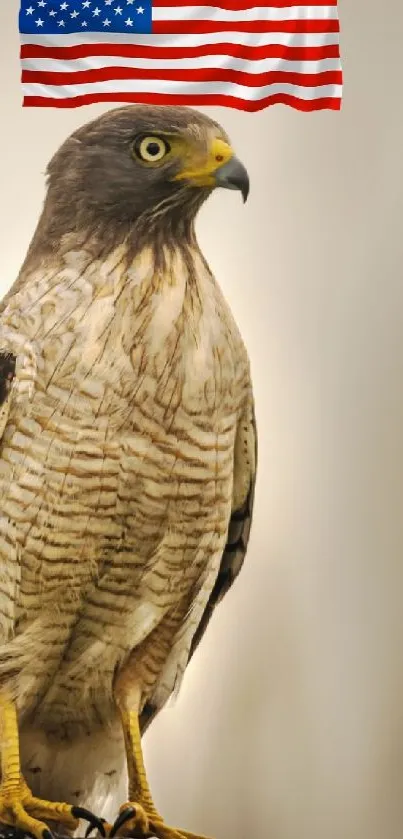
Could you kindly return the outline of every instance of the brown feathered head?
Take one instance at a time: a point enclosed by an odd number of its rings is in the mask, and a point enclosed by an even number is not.
[[[157,237],[166,240],[190,237],[195,213],[213,189],[217,186],[240,190],[245,201],[249,190],[248,173],[235,156],[225,133],[217,123],[195,110],[183,107],[134,105],[114,109],[79,129],[65,141],[48,166],[48,192],[43,216],[48,238],[54,241],[73,230],[91,232],[106,241],[113,235],[115,241],[130,234],[143,241]]]

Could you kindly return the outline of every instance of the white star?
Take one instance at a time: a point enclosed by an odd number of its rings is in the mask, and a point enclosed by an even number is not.
[[[58,24],[59,27],[64,27],[65,25],[65,24],[64,20],[60,20]]]
[[[36,21],[36,25],[39,27],[42,27],[44,23],[44,21],[40,18],[39,17]]]
[[[81,24],[82,27],[87,27],[87,25],[88,25],[86,21],[83,21]]]
[[[49,14],[51,17],[55,17],[57,13],[55,10],[51,10],[49,13]]]
[[[101,11],[97,6],[93,11],[93,16],[98,16],[100,15]]]
[[[38,7],[45,7],[47,4],[46,0],[39,0],[38,5]]]
[[[115,14],[117,14],[121,15],[122,13],[122,8],[120,6],[116,6],[118,7],[115,7]]]
[[[79,16],[79,12],[76,10],[74,11],[70,14],[70,17],[74,19],[75,18]]]
[[[63,2],[60,6],[60,10],[67,10],[69,4],[67,2]]]
[[[89,8],[90,6],[91,0],[84,0],[84,2],[82,4],[83,8]]]
[[[105,0],[105,5],[107,6],[111,6],[113,1],[114,0]]]
[[[141,7],[137,7],[136,10],[138,14],[143,14],[144,12],[144,8],[140,6]]]
[[[135,0],[126,0],[127,5],[133,5],[134,1]]]
[[[133,26],[133,22],[131,18],[129,17],[125,22],[127,26]]]
[[[34,8],[31,6],[26,9],[26,13],[29,15],[32,15],[34,11]]]
[[[110,26],[111,21],[107,18],[106,18],[103,23],[104,26],[107,27],[105,26]]]

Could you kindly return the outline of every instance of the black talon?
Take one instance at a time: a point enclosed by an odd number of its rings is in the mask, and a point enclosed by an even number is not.
[[[48,829],[44,829],[42,832],[42,835],[43,839],[54,839],[52,832]]]
[[[86,832],[85,833],[85,839],[88,839],[91,833],[95,826],[93,826],[95,825],[90,823],[87,828]],[[106,820],[102,818],[99,819],[100,823],[101,821],[103,831],[102,835],[105,836],[105,831],[103,827],[104,824]]]
[[[127,808],[121,812],[115,821],[113,825],[109,835],[109,839],[113,839],[119,829],[136,814],[135,808]]]
[[[85,835],[87,837],[91,831],[96,827],[103,838],[105,839],[106,833],[105,834],[104,824],[105,820],[98,817],[85,808],[78,806],[72,806],[72,814],[74,818],[87,820],[89,822],[89,826]]]

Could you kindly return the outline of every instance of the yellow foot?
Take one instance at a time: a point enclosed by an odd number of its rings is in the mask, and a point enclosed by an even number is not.
[[[68,830],[73,831],[78,827],[80,817],[86,819],[90,824],[91,828],[97,828],[101,834],[105,836],[102,820],[83,808],[59,802],[50,802],[34,797],[25,782],[23,779],[18,786],[0,788],[0,823],[11,826],[31,835],[37,839],[52,839],[52,834],[44,820],[64,824]]]
[[[105,832],[108,839],[113,839],[113,837],[133,837],[141,839],[148,837],[157,837],[157,839],[208,839],[206,837],[183,830],[167,826],[157,812],[148,813],[144,807],[137,803],[129,802],[121,806],[119,814],[113,825],[104,823]]]

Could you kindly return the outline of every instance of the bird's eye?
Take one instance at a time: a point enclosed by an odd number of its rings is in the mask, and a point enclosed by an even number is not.
[[[134,150],[137,156],[142,160],[148,163],[152,163],[159,162],[166,155],[170,148],[167,142],[162,138],[155,136],[147,136],[140,138],[134,144]]]

